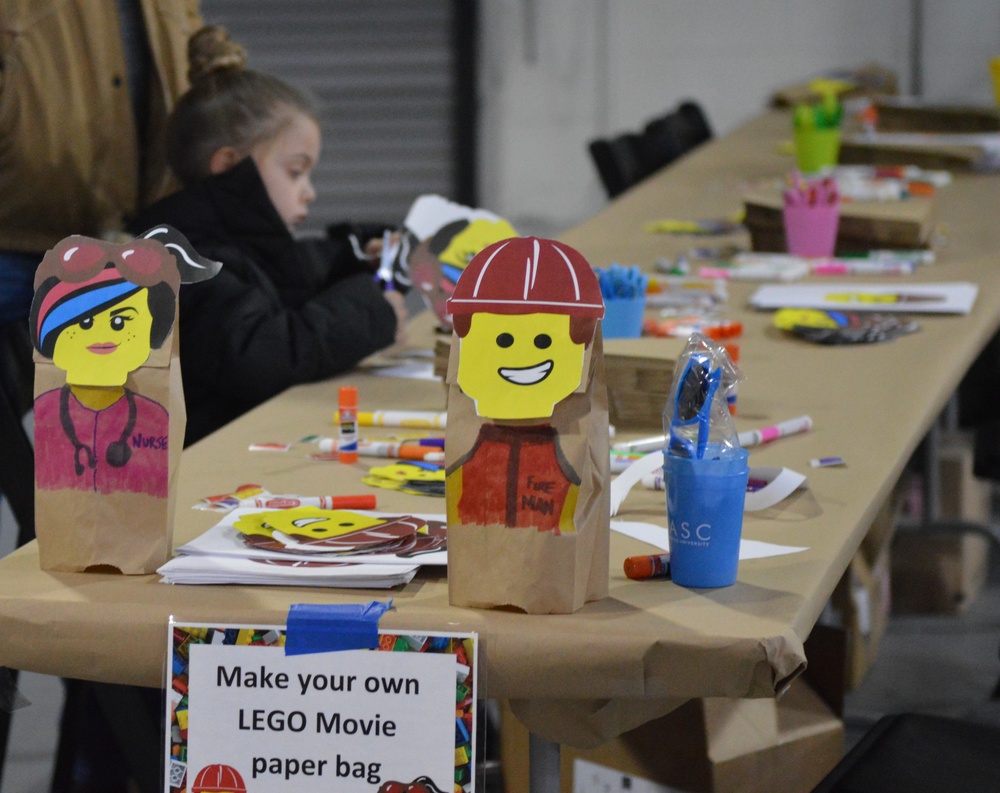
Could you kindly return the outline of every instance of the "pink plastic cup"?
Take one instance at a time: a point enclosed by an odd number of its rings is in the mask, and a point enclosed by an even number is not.
[[[839,208],[837,203],[818,205],[785,205],[783,216],[787,250],[790,254],[809,257],[831,257],[835,250],[839,217]]]

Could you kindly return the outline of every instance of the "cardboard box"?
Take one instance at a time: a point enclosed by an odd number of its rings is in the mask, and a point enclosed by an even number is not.
[[[891,612],[892,597],[891,582],[891,549],[908,486],[908,478],[904,476],[896,486],[874,520],[859,549],[841,579],[820,619],[822,625],[842,631],[844,635],[844,686],[846,690],[856,689],[877,659],[879,645],[887,630]]]
[[[904,201],[885,202],[871,201],[857,201],[842,203],[836,243],[836,253],[864,252],[873,249],[917,249],[930,248],[935,224],[935,203],[933,197],[914,197]],[[782,252],[787,250],[783,221],[783,194],[779,189],[755,192],[744,197],[745,218],[744,223],[750,233],[752,250]]]
[[[595,769],[630,777],[626,789],[676,790],[694,793],[807,793],[840,761],[843,751],[843,725],[824,702],[799,678],[780,699],[716,699],[692,700],[676,710],[589,751],[561,746],[560,793],[605,791],[574,784],[574,775],[594,776]],[[527,732],[505,708],[501,732],[504,783],[507,793],[528,790]]]
[[[943,432],[939,447],[940,518],[985,523],[992,519],[992,488],[990,482],[976,477],[973,472],[974,460],[974,443],[971,434],[963,432]]]
[[[911,100],[897,101],[891,98],[880,98],[875,103],[877,119],[876,126],[878,132],[987,133],[1000,131],[1000,108],[974,105],[939,105],[915,103]]]
[[[892,609],[898,613],[953,614],[963,611],[977,597],[988,575],[991,540],[985,535],[956,526],[946,529],[947,522],[984,524],[992,520],[992,495],[990,482],[976,478],[973,472],[974,453],[972,436],[962,432],[943,433],[939,446],[939,469],[940,527],[920,525],[920,514],[912,515],[909,528],[895,536],[892,553]]]
[[[975,600],[986,580],[989,568],[990,539],[983,535],[971,532],[946,533],[939,531],[916,531],[901,531],[894,542],[892,554],[892,598],[894,611],[901,613],[921,613],[954,614],[962,611]]]

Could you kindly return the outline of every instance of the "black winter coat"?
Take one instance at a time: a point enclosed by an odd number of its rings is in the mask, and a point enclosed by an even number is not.
[[[275,210],[253,161],[249,157],[230,170],[163,199],[142,212],[131,228],[137,234],[163,222],[182,232],[201,255],[224,263],[219,274],[207,281],[180,287],[180,354],[188,419],[185,445],[189,445],[290,386],[329,377],[345,371],[366,356],[394,342],[397,318],[367,267],[357,259],[346,239],[295,240]]]

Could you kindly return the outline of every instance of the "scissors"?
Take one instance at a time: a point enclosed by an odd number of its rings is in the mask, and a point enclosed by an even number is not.
[[[711,406],[722,379],[722,367],[711,368],[711,359],[707,353],[698,352],[691,355],[681,376],[680,384],[677,390],[670,432],[670,451],[681,456],[699,459],[703,459],[709,438]],[[689,433],[681,429],[697,424],[697,438],[694,444],[688,437]]]

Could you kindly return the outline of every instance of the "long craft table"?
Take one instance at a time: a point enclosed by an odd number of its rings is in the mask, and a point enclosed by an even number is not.
[[[806,413],[813,418],[814,430],[751,450],[751,465],[784,465],[808,474],[810,486],[774,508],[745,516],[744,537],[809,548],[805,552],[742,563],[734,587],[693,591],[665,581],[632,582],[622,574],[624,557],[652,550],[649,545],[612,533],[609,596],[571,615],[543,616],[450,607],[444,570],[423,569],[411,584],[395,591],[229,586],[165,586],[154,576],[43,573],[34,542],[0,561],[0,665],[68,677],[158,687],[163,679],[168,617],[200,622],[283,623],[293,602],[340,603],[392,598],[394,607],[380,622],[388,629],[478,631],[483,641],[482,695],[512,700],[521,721],[539,735],[577,745],[593,745],[697,697],[773,697],[806,666],[803,643],[909,458],[1000,321],[1000,227],[994,219],[999,180],[991,176],[961,176],[938,194],[939,218],[948,236],[936,262],[913,280],[972,280],[981,286],[974,310],[967,316],[920,317],[920,332],[883,344],[844,347],[814,346],[773,330],[770,315],[745,308],[751,285],[730,285],[729,314],[743,323],[738,430],[763,426]],[[336,494],[367,492],[359,480],[374,460],[351,465],[310,460],[300,446],[285,454],[247,451],[254,441],[292,441],[312,433],[333,434],[338,385],[356,384],[363,408],[445,409],[446,389],[440,382],[390,379],[361,368],[336,380],[293,388],[184,452],[177,497],[175,543],[187,541],[209,528],[219,516],[191,509],[203,497],[254,481],[277,493]],[[598,267],[617,262],[651,268],[655,258],[680,252],[702,240],[644,233],[644,222],[667,217],[692,219],[726,216],[740,209],[742,192],[762,181],[778,179],[791,168],[791,157],[778,151],[790,128],[788,115],[768,112],[720,140],[710,143],[613,202],[603,212],[562,236]],[[666,525],[663,493],[635,490],[626,501],[618,517]],[[443,501],[378,490],[380,511],[444,512]],[[833,455],[845,457],[846,468],[809,469],[808,460]]]

